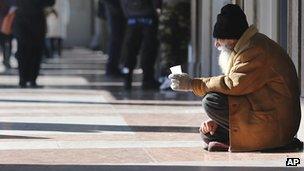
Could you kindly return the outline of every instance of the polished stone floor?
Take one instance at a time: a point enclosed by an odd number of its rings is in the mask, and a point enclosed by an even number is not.
[[[79,48],[65,51],[62,58],[47,60],[43,63],[38,83],[45,87],[41,89],[20,89],[16,86],[18,81],[16,68],[8,72],[2,70],[0,80],[0,163],[4,171],[19,168],[23,170],[46,170],[46,165],[49,170],[173,170],[228,170],[237,170],[246,170],[285,170],[286,158],[300,158],[303,162],[293,169],[303,170],[304,153],[233,153],[223,152],[211,153],[203,150],[198,131],[198,126],[206,117],[200,105],[200,98],[196,97],[190,93],[177,93],[170,91],[143,91],[140,87],[141,71],[137,69],[133,91],[124,91],[122,79],[111,79],[104,76],[104,65],[107,57],[100,52],[93,52]],[[299,136],[303,138],[303,131]]]

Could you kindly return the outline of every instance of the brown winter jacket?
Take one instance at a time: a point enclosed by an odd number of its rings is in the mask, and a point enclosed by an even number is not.
[[[298,84],[298,80],[295,68],[288,54],[276,43],[263,34],[259,33],[255,26],[250,26],[238,41],[230,57],[229,64],[229,70],[227,74],[219,76],[206,78],[197,78],[192,80],[192,88],[195,95],[202,96],[209,92],[220,92],[228,95],[229,105],[229,119],[230,131],[229,131],[231,151],[252,151],[283,146],[290,142],[297,132],[299,127],[301,115],[300,104],[300,94]]]

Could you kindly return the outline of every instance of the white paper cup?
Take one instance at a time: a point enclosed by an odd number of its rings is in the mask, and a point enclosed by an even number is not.
[[[182,74],[182,72],[181,65],[176,65],[178,66],[174,66],[170,68],[172,74]]]

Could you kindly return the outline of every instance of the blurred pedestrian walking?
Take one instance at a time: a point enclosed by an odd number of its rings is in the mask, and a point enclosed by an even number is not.
[[[99,10],[106,10],[104,11],[99,11],[99,13],[103,13],[104,12],[108,25],[109,41],[107,51],[109,57],[106,66],[106,74],[107,76],[116,77],[122,76],[122,73],[120,68],[121,50],[124,36],[125,26],[125,20],[122,9],[121,8],[119,0],[99,0],[99,5],[103,5],[104,8],[99,8]]]
[[[44,8],[50,6],[54,5],[55,0],[16,0],[17,8],[14,28],[14,32],[17,39],[18,47],[16,56],[18,61],[19,77],[19,85],[21,88],[25,88],[29,86],[33,88],[37,88],[39,87],[36,82],[36,80],[39,74],[41,59],[43,54],[43,50],[46,30],[46,21],[44,12]]]
[[[61,57],[62,51],[62,44],[67,35],[67,27],[69,23],[70,15],[70,4],[69,0],[57,0],[54,6],[46,9],[47,21],[47,26],[46,43],[47,57],[50,58],[57,57]]]
[[[126,77],[124,85],[125,89],[132,89],[131,83],[132,85],[133,70],[135,69],[137,61],[137,56],[140,51],[141,59],[141,65],[143,72],[142,89],[159,89],[159,83],[155,80],[154,75],[154,67],[157,55],[158,44],[157,35],[158,19],[157,8],[160,8],[161,1],[155,0],[121,0],[121,4],[124,12],[125,17],[127,18],[127,29],[126,33],[123,47],[122,54],[125,59],[125,66],[128,68],[129,72]]]
[[[0,39],[0,44],[3,54],[3,66],[4,64],[6,70],[11,68],[10,62],[10,58],[12,54],[12,41],[13,37],[12,32],[12,26],[14,21],[15,15],[16,6],[16,1],[14,0],[0,0],[0,20],[1,26]]]

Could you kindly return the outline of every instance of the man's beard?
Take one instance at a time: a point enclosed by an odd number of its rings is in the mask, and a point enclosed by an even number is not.
[[[220,67],[223,74],[227,74],[229,68],[227,67],[229,67],[228,64],[229,59],[232,52],[231,50],[224,46],[219,46],[221,47],[218,47],[219,52],[220,50],[219,60],[218,58],[218,63]]]

